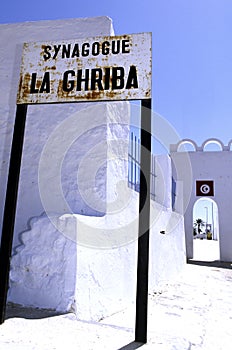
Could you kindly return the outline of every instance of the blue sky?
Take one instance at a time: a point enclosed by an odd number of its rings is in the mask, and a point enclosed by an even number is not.
[[[226,144],[232,137],[231,131],[232,121],[232,48],[231,40],[232,28],[232,0],[142,0],[92,1],[61,0],[32,2],[28,0],[15,1],[9,0],[1,3],[0,8],[0,23],[10,23],[27,21],[99,16],[106,15],[112,18],[116,34],[133,33],[151,31],[153,35],[153,110],[161,115],[171,123],[182,138],[192,138],[199,144],[209,137],[216,137],[220,139]]]

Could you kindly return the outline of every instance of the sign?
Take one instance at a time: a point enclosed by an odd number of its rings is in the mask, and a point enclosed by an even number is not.
[[[24,43],[19,86],[17,100],[17,104],[55,103],[64,102],[93,101],[100,100],[105,101],[139,99],[147,99],[151,98],[151,32],[131,35],[98,37],[64,41],[33,43]]]
[[[151,32],[131,35],[101,37],[55,42],[33,43],[24,44],[20,77],[17,99],[17,105],[11,152],[1,240],[0,251],[0,325],[4,322],[9,281],[10,262],[12,247],[20,169],[22,154],[27,108],[27,104],[72,102],[85,101],[105,101],[137,99],[141,100],[141,138],[140,151],[141,155],[140,176],[138,242],[137,279],[135,337],[135,341],[141,343],[147,343],[147,322],[149,250],[150,216],[150,188],[151,130]]]
[[[196,183],[196,196],[214,196],[214,181],[210,180],[197,180]]]

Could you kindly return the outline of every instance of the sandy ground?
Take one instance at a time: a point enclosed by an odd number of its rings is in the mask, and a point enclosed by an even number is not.
[[[215,242],[197,241],[195,245],[195,259],[188,264],[182,274],[173,282],[161,286],[149,296],[148,337],[148,344],[133,343],[134,337],[135,309],[134,305],[99,322],[92,322],[78,321],[74,314],[64,314],[60,315],[48,310],[42,310],[20,307],[12,304],[8,305],[6,321],[0,327],[0,350],[56,350],[61,349],[96,350],[100,349],[115,350],[151,349],[158,350],[221,350],[231,350],[232,339],[232,263],[220,263],[214,259],[217,248]]]

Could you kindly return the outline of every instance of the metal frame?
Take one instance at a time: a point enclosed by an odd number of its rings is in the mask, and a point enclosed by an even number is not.
[[[150,174],[151,152],[151,99],[141,99],[141,155],[140,178],[139,207],[139,221],[138,244],[137,279],[136,313],[135,332],[135,342],[147,343],[147,321],[148,287],[149,246],[150,209]],[[0,324],[4,323],[8,289],[10,265],[16,211],[19,179],[24,138],[27,110],[27,104],[17,104],[15,123],[11,150],[9,170],[5,203],[0,252]]]
[[[150,186],[151,140],[151,99],[146,100],[142,100],[141,123],[141,151],[140,180],[139,205],[139,229],[138,246],[137,279],[136,315],[135,334],[135,341],[145,343],[147,342],[147,320],[148,298],[148,285],[149,251],[149,242],[150,220]]]

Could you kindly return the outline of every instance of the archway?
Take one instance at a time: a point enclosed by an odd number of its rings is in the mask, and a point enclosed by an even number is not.
[[[218,139],[214,138],[210,138],[210,139],[205,140],[202,145],[202,149],[204,152],[215,151],[222,151],[224,148],[224,146],[222,142]]]
[[[203,197],[196,201],[193,207],[193,259],[203,261],[211,261],[220,260],[219,224],[218,207],[216,202],[210,198]]]
[[[184,139],[180,141],[177,145],[177,151],[180,152],[187,152],[196,151],[197,149],[197,145],[193,140],[189,139]]]

